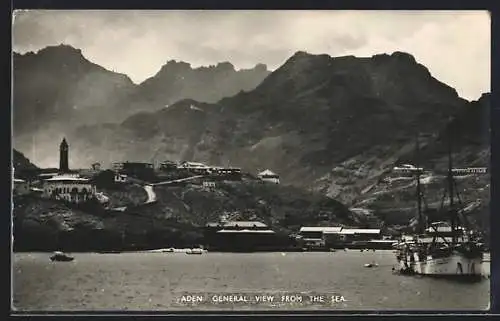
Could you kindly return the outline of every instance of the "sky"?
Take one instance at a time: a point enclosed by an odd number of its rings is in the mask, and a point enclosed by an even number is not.
[[[243,11],[237,10],[215,11],[150,11],[116,10],[112,11],[68,10],[25,10],[15,12],[13,20],[13,50],[19,53],[38,50],[50,45],[67,44],[80,49],[86,58],[110,70],[128,75],[137,84],[152,76],[169,60],[180,60],[190,63],[193,67],[212,65],[228,60],[237,68],[252,68],[258,63],[264,63],[272,70],[276,69],[297,51],[336,56],[353,55],[366,58],[375,54],[403,51],[412,54],[418,62],[426,66],[434,77],[456,89],[460,96],[469,100],[476,100],[484,93],[490,91],[490,17],[487,11],[263,11]]]

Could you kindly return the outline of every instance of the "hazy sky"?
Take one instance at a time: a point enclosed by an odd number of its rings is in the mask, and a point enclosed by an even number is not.
[[[258,63],[266,63],[271,70],[277,68],[296,51],[301,50],[316,54],[370,56],[374,54],[404,51],[411,53],[418,61],[429,68],[434,77],[454,87],[464,99],[477,99],[484,92],[490,92],[490,19],[487,11],[268,11],[103,11],[32,10],[15,12],[13,28],[13,49],[18,52],[35,51],[46,46],[64,43],[82,49],[83,54],[88,59],[109,69],[126,74],[137,83],[155,74],[166,61],[173,59],[186,61],[195,66],[215,64],[222,61],[230,61],[238,68],[249,68]]]

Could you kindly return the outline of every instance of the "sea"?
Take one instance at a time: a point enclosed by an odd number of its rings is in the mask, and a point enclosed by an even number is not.
[[[203,311],[226,310],[285,311],[314,310],[389,311],[484,310],[488,309],[490,298],[489,261],[484,264],[485,279],[474,284],[441,279],[393,274],[392,268],[396,265],[393,251],[374,251],[341,250],[334,252],[207,253],[200,255],[188,255],[184,253],[152,253],[148,252],[112,253],[72,253],[74,262],[53,262],[49,259],[50,253],[14,253],[12,257],[12,310],[32,312],[79,311]],[[370,268],[364,265],[376,263]]]

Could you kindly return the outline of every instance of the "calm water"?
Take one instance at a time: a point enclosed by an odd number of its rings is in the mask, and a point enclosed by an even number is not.
[[[128,253],[118,254],[76,253],[74,262],[50,262],[48,253],[15,253],[13,260],[13,287],[14,307],[18,310],[155,310],[227,309],[240,310],[257,309],[261,310],[280,309],[346,309],[353,310],[374,309],[378,310],[391,309],[435,310],[440,309],[486,309],[489,304],[489,279],[472,284],[426,278],[394,275],[391,270],[394,263],[392,251],[363,252],[355,251],[340,251],[332,253],[260,253],[248,254],[210,253],[202,255],[188,255],[181,253]],[[214,303],[211,298],[215,295],[243,293],[247,295],[275,294],[274,301],[267,303]],[[180,302],[183,295],[206,293],[202,302],[190,305]],[[281,295],[303,294],[303,303],[282,302]],[[311,303],[306,294],[323,295],[327,301]],[[365,268],[364,263],[378,262],[379,266],[375,268]],[[336,302],[330,302],[333,295],[337,295]]]

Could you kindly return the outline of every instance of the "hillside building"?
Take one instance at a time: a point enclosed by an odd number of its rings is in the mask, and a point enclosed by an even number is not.
[[[177,167],[178,169],[188,171],[188,172],[203,175],[207,175],[211,173],[212,169],[211,167],[206,165],[202,163],[196,162],[182,161]]]
[[[59,200],[63,200],[74,203],[82,203],[94,198],[96,191],[96,186],[90,183],[88,179],[83,178],[72,175],[60,175],[45,180],[43,188],[43,196],[49,198]]]
[[[96,162],[91,165],[91,169],[94,171],[100,171],[101,169],[101,164],[98,162]]]
[[[114,182],[117,183],[127,183],[128,181],[128,175],[117,173],[115,173],[114,178]]]
[[[30,187],[28,182],[22,179],[14,179],[13,193],[14,196],[18,196],[25,195],[29,193],[30,193]]]
[[[275,173],[268,169],[266,169],[258,174],[259,179],[260,179],[265,182],[269,182],[271,183],[278,184],[280,183],[280,179],[278,174]]]
[[[42,196],[48,198],[59,200],[63,200],[74,203],[82,203],[94,198],[96,191],[96,187],[91,183],[89,179],[80,177],[78,173],[69,169],[69,146],[64,137],[60,145],[59,171],[57,175],[52,171],[48,170],[46,173],[42,173],[40,177],[43,181],[43,189]]]
[[[146,175],[146,176],[154,174],[154,166],[152,163],[140,162],[131,162],[125,161],[127,162],[116,162],[112,164],[112,169],[116,172],[121,174],[125,174],[131,176],[142,176]]]
[[[207,189],[214,189],[216,187],[216,183],[212,181],[203,181],[202,186]]]
[[[159,169],[162,171],[167,171],[165,172],[174,171],[176,170],[178,165],[176,162],[170,161],[166,160],[168,161],[161,162],[159,166]]]
[[[213,167],[211,170],[212,175],[221,176],[232,176],[236,175],[237,176],[241,176],[242,172],[240,168],[230,167]]]

